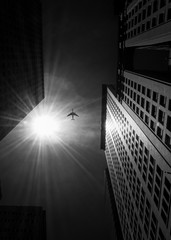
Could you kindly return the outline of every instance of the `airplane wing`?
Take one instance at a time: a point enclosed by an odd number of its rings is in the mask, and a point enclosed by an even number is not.
[[[70,116],[74,115],[73,114],[72,112],[68,114],[67,117]]]
[[[74,112],[73,111],[73,115],[78,116],[76,117],[80,117]]]

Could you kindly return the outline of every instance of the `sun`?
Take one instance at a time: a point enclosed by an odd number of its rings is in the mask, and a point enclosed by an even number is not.
[[[57,122],[55,118],[49,115],[43,114],[44,115],[36,116],[32,119],[31,125],[32,133],[38,138],[42,140],[47,139],[55,137],[53,136],[57,133],[58,125],[57,127]]]

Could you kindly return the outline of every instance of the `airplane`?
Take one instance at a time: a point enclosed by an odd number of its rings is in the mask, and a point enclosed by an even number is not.
[[[72,112],[67,115],[67,117],[70,116],[72,116],[71,120],[75,120],[74,117],[75,116],[79,117],[75,112],[74,113],[72,108]]]

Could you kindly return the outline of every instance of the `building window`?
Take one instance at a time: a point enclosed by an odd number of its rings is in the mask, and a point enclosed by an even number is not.
[[[153,13],[157,11],[158,9],[158,0],[155,0],[153,3]]]
[[[158,100],[158,93],[154,91],[153,92],[153,101],[157,102]]]
[[[140,111],[140,115],[141,119],[143,119],[144,115],[143,111]]]
[[[142,24],[141,29],[142,32],[146,31],[145,30],[145,24]]]
[[[132,9],[132,17],[134,14],[134,9]]]
[[[170,136],[166,134],[165,137],[165,143],[171,150],[171,137]]]
[[[147,97],[150,98],[151,98],[151,90],[147,88]]]
[[[142,16],[142,20],[144,20],[146,16],[146,9],[143,9]]]
[[[135,112],[135,104],[133,102],[133,109]]]
[[[166,103],[166,97],[162,95],[160,95],[160,105],[164,107],[165,107]]]
[[[150,23],[152,22],[148,21],[147,20],[146,27],[147,30],[150,29]]]
[[[131,89],[130,94],[131,99],[132,98],[133,92]]]
[[[137,95],[137,102],[139,105],[140,101],[140,97],[141,96]]]
[[[157,127],[157,135],[161,140],[163,135],[163,130],[159,127]]]
[[[142,86],[142,94],[146,95],[145,94],[145,88],[146,87]]]
[[[171,131],[171,117],[169,115],[167,118],[167,126],[166,126],[169,131]]]
[[[171,8],[169,8],[168,11],[167,16],[167,20],[170,20],[171,18]]]
[[[149,122],[149,118],[146,114],[145,116],[145,122],[148,126]]]
[[[144,144],[140,139],[140,145],[142,149],[144,145]]]
[[[151,119],[150,127],[155,133],[155,125],[156,127],[155,121],[154,123]]]
[[[149,157],[149,151],[145,146],[144,152],[147,157]]]
[[[147,17],[151,15],[151,5],[149,5],[147,9]]]
[[[130,107],[132,107],[132,101],[130,99]]]
[[[139,137],[136,133],[136,140],[139,141]]]
[[[157,107],[153,105],[152,106],[151,115],[155,118],[156,118],[157,112]]]
[[[147,0],[143,0],[143,7],[147,2]]]
[[[146,110],[149,114],[150,110],[150,102],[146,101]]]
[[[158,121],[163,125],[164,124],[164,120],[165,114],[162,110],[159,110]]]
[[[138,84],[138,89],[139,93],[141,90],[141,86],[142,85]]]
[[[163,23],[164,21],[164,13],[161,13],[159,16],[159,24]]]
[[[140,108],[136,107],[136,113],[139,114],[139,109]]]
[[[152,20],[152,27],[155,27],[157,24],[157,20],[155,16]]]
[[[143,1],[139,2],[139,9],[143,8],[142,7],[142,2]]]
[[[141,13],[139,13],[138,16],[138,22],[141,22]]]
[[[166,3],[166,0],[160,0],[160,8],[164,7]]]
[[[144,104],[145,102],[144,98],[141,98],[141,107],[144,108]]]

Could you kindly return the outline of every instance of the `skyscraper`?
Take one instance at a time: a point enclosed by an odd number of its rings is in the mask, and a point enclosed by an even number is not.
[[[126,1],[125,8],[125,12],[124,16],[125,18],[124,25],[126,34],[125,37],[125,47],[150,45],[170,41],[171,35],[171,9],[170,0],[135,0],[133,1]]]
[[[46,240],[46,218],[45,211],[41,208],[43,207],[27,206],[2,206],[1,204],[0,209],[0,239],[3,240],[12,240],[10,239],[17,240]]]
[[[105,153],[116,204],[122,229],[124,239],[141,240],[151,239],[163,240],[167,240],[171,239],[171,213],[170,209],[171,203],[171,85],[169,80],[170,74],[170,62],[169,58],[171,38],[170,25],[170,13],[171,5],[170,1],[157,0],[151,1],[132,1],[126,2],[125,7],[120,17],[119,59],[118,60],[118,76],[114,87],[105,85],[103,87],[102,120],[102,131],[101,148],[105,150]],[[145,54],[152,50],[162,51],[167,50],[168,56],[163,68],[160,72],[154,62],[151,68],[154,66],[154,70],[150,69],[138,71],[135,67],[135,63],[136,51],[145,49]],[[144,57],[138,65],[145,64],[148,59]],[[162,61],[163,52],[156,56],[160,56]]]
[[[0,140],[25,117],[44,97],[43,63],[42,42],[42,21],[41,2],[38,0],[33,0],[24,2],[21,0],[16,1],[10,0],[6,1],[4,0],[1,2],[0,15],[0,31],[1,35],[0,40],[0,51],[1,55],[0,62]]]

